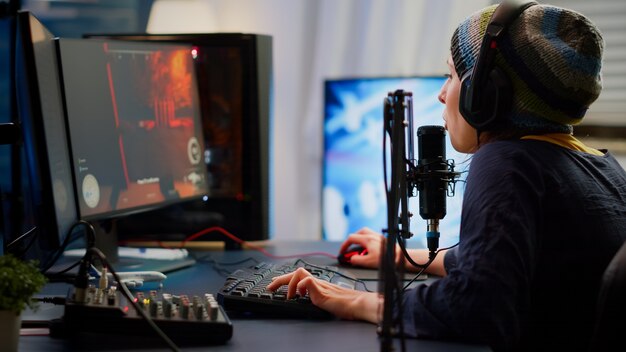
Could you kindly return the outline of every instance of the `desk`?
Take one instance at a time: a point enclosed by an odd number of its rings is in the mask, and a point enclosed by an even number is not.
[[[185,351],[271,351],[275,352],[338,351],[380,351],[380,340],[376,332],[376,325],[358,321],[331,320],[331,321],[246,318],[230,315],[233,325],[233,337],[225,345],[192,347],[180,347]],[[164,285],[164,292],[195,294],[216,293],[226,278],[215,270],[215,265],[207,260],[209,258],[221,264],[221,268],[234,271],[238,265],[224,265],[252,257],[259,261],[274,261],[260,252],[251,250],[239,251],[213,251],[197,252],[199,262],[192,267],[169,273]],[[318,251],[336,253],[339,247],[339,242],[269,242],[264,249],[275,255],[290,255]],[[491,350],[485,346],[428,340],[406,339],[407,351],[465,351],[470,352]],[[20,351],[59,351],[78,350],[69,341],[42,336],[22,336],[19,343]],[[114,340],[105,335],[101,340],[85,346],[81,345],[80,350],[105,351],[103,350],[148,351],[136,346],[120,346],[114,343],[102,344],[107,340]],[[63,295],[67,290],[68,284],[48,284],[43,293],[49,295]],[[169,351],[164,347],[152,348],[148,350]],[[400,352],[399,341],[395,338],[396,350]],[[249,266],[254,262],[247,262],[238,266]],[[376,283],[372,281],[370,289],[376,289]]]

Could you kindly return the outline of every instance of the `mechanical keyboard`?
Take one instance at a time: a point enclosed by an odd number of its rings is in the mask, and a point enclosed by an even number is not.
[[[135,293],[134,299],[160,329],[174,342],[178,344],[223,344],[232,337],[233,329],[231,321],[212,294],[205,294],[201,296],[190,296],[182,294],[159,293],[155,290],[146,293],[142,292]],[[65,307],[64,315],[61,321],[62,329],[58,337],[70,337],[79,332],[141,336],[159,338],[157,334],[120,291],[113,287],[102,290],[92,286],[87,289],[85,303],[74,302],[71,292],[68,296]]]
[[[349,288],[354,289],[356,280],[344,274],[339,273],[337,267],[329,266],[318,266],[298,260],[293,262],[279,263],[261,263],[251,267],[239,269],[230,274],[217,294],[217,299],[224,307],[226,311],[245,313],[275,317],[283,317],[317,319],[331,319],[333,315],[313,304],[307,294],[303,297],[297,294],[295,298],[286,299],[287,286],[283,286],[275,292],[266,291],[266,287],[271,281],[273,277],[279,276],[293,271],[300,267],[304,268],[317,278]]]

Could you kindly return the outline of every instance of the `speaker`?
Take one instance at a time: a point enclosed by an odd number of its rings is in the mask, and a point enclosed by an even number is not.
[[[469,124],[479,131],[483,131],[493,129],[501,118],[510,110],[512,101],[512,87],[509,77],[499,68],[495,64],[495,57],[500,39],[506,31],[509,25],[524,11],[537,3],[533,1],[508,0],[503,2],[497,7],[488,24],[482,41],[477,60],[472,69],[461,77],[461,87],[459,103],[460,112]]]

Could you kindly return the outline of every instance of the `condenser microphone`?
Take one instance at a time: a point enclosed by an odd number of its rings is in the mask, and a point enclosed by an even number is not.
[[[446,133],[444,127],[440,126],[420,126],[417,131],[418,141],[418,168],[422,177],[422,182],[420,182],[419,203],[420,214],[423,219],[442,219],[446,214],[447,181],[446,180],[449,169],[446,158],[445,143],[445,137]]]
[[[419,206],[420,216],[424,219],[428,221],[427,238],[428,247],[431,253],[437,250],[439,242],[439,220],[444,218],[446,214],[446,201],[448,185],[448,181],[454,173],[449,170],[449,165],[446,158],[445,137],[446,133],[443,126],[420,126],[417,131],[418,143],[418,168],[419,180],[418,184],[419,196]]]

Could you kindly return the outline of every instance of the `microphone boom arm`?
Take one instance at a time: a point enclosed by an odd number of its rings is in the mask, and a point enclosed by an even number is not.
[[[412,93],[401,90],[389,93],[384,102],[384,118],[383,159],[384,180],[386,187],[388,228],[382,231],[387,235],[383,244],[379,276],[380,280],[379,291],[384,296],[381,325],[378,330],[381,337],[381,351],[392,351],[392,337],[398,333],[395,328],[393,312],[394,305],[401,305],[402,286],[400,279],[403,275],[398,275],[396,271],[395,255],[397,242],[402,252],[402,260],[406,260],[416,267],[424,269],[430,265],[436,256],[439,242],[439,220],[445,216],[445,197],[454,194],[454,183],[461,173],[454,172],[454,161],[445,159],[445,145],[440,153],[436,151],[436,156],[429,158],[421,156],[424,148],[420,148],[420,157],[417,163],[414,156],[412,103]],[[428,194],[437,193],[430,197],[436,198],[432,208],[426,201],[424,207],[420,202],[420,214],[427,222],[427,241],[429,252],[429,260],[423,264],[416,263],[407,253],[405,241],[412,236],[410,225],[409,198],[417,195],[415,190],[419,191],[420,201]],[[446,134],[442,126],[424,126],[418,129],[418,138],[424,135],[435,135],[435,143]],[[391,176],[387,176],[386,146],[387,134],[390,142],[390,164]],[[442,191],[442,187],[446,188],[442,201],[435,196],[442,194],[433,191]],[[404,266],[402,262],[398,269],[402,271]]]

